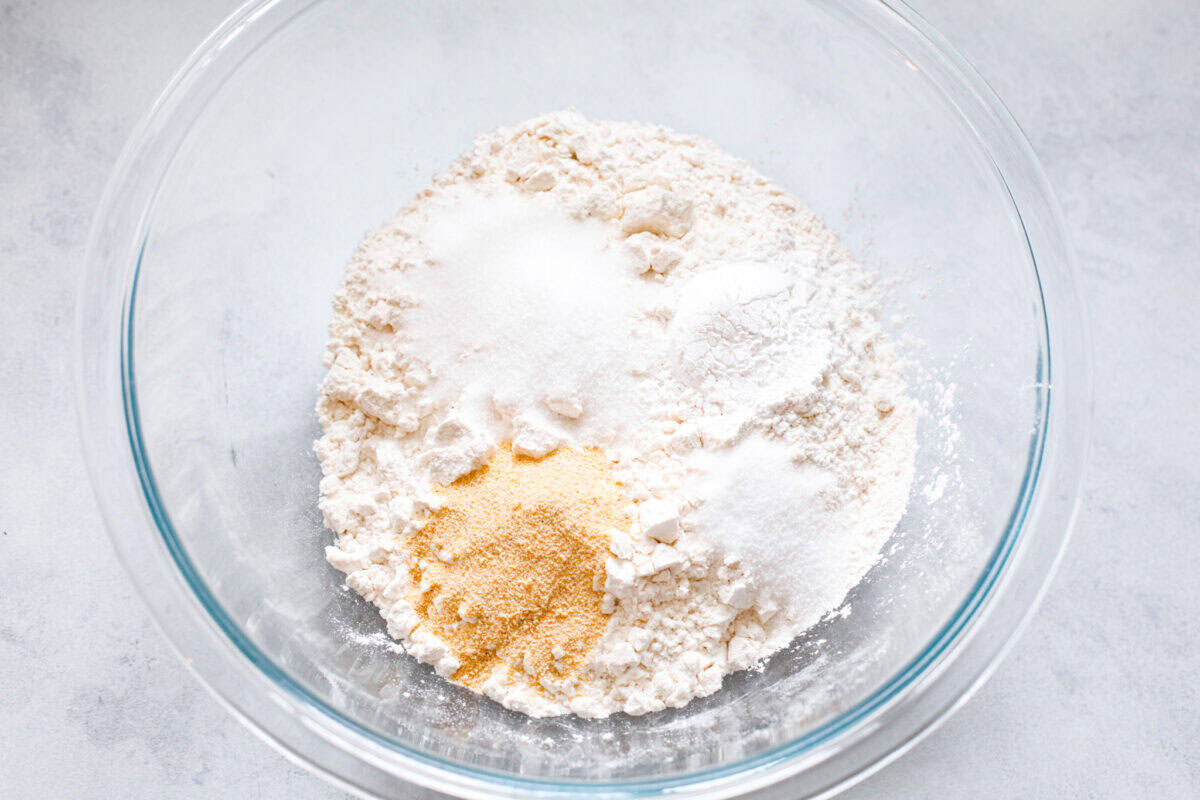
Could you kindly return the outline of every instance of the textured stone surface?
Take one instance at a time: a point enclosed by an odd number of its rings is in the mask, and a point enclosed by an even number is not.
[[[1195,263],[1200,230],[1200,21],[1194,1],[1013,0],[995,5],[919,0],[916,7],[966,55],[1003,97],[1028,134],[1059,194],[1081,262],[1094,325],[1097,382],[1094,448],[1081,517],[1070,551],[1040,613],[991,681],[955,716],[909,754],[845,795],[856,800],[925,797],[1184,798],[1200,796],[1200,583],[1195,577],[1200,558],[1200,419],[1191,403],[1200,393],[1200,272]],[[75,444],[68,354],[72,306],[88,221],[111,165],[130,129],[186,53],[234,6],[227,0],[188,3],[139,0],[110,4],[51,0],[0,6],[0,260],[5,306],[0,318],[0,724],[0,795],[6,798],[335,798],[343,795],[278,756],[225,713],[170,653],[121,572],[102,531]]]

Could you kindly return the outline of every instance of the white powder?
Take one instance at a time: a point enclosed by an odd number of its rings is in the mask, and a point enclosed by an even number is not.
[[[792,449],[780,440],[751,436],[713,460],[711,473],[695,492],[706,499],[691,517],[696,531],[718,545],[725,552],[740,557],[743,568],[768,591],[788,604],[787,610],[797,625],[805,628],[819,621],[831,608],[835,608],[875,560],[876,548],[864,545],[863,530],[845,517],[855,511],[839,498],[836,477],[830,470],[807,462],[795,464]]]
[[[568,437],[600,444],[627,432],[650,414],[649,397],[634,403],[643,388],[629,366],[654,360],[623,336],[605,336],[603,332],[627,330],[629,313],[644,291],[615,240],[599,221],[574,221],[542,197],[525,194],[506,184],[484,187],[473,184],[451,188],[430,199],[422,239],[433,267],[406,274],[405,289],[421,299],[405,316],[403,327],[409,355],[431,365],[439,378],[429,393],[440,406],[454,404],[464,422],[498,440],[513,437],[516,452],[539,456]]]
[[[537,457],[563,445],[602,447],[631,501],[632,530],[613,532],[604,588],[608,628],[581,675],[535,680],[515,668],[494,672],[483,691],[509,707],[535,715],[647,713],[717,691],[725,674],[754,665],[837,607],[874,562],[906,506],[915,449],[915,416],[877,318],[880,301],[869,272],[856,264],[830,231],[797,200],[709,142],[643,124],[595,123],[569,112],[552,114],[480,137],[472,151],[358,250],[336,299],[319,413],[325,434],[316,446],[324,472],[321,506],[339,540],[327,553],[351,587],[376,604],[406,651],[448,676],[458,668],[457,656],[418,623],[404,542],[439,505],[433,488],[484,464],[500,442]]]
[[[683,286],[670,326],[672,343],[677,350],[676,371],[681,382],[699,389],[705,403],[729,413],[736,409],[746,410],[785,400],[788,392],[814,386],[827,364],[831,345],[828,332],[806,303],[812,292],[806,280],[808,270],[755,262],[719,264],[703,270]]]

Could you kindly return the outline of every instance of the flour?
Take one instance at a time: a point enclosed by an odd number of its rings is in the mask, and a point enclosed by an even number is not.
[[[338,542],[326,552],[354,590],[376,605],[407,652],[451,678],[463,661],[422,619],[409,545],[442,505],[442,487],[488,463],[500,445],[536,459],[566,447],[600,447],[629,505],[630,528],[610,530],[600,606],[608,625],[581,668],[566,674],[532,671],[518,659],[503,660],[474,687],[511,708],[533,715],[643,713],[674,707],[717,690],[727,673],[751,667],[837,608],[878,557],[907,504],[915,447],[915,415],[877,317],[881,301],[870,272],[857,264],[829,230],[796,199],[711,143],[650,125],[594,122],[565,111],[479,137],[473,150],[360,247],[335,298],[319,413],[325,434],[315,446],[323,468],[321,509]]]

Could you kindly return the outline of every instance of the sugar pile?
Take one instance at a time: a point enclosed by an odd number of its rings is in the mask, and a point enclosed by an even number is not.
[[[496,410],[512,418],[512,437],[516,453],[542,456],[570,436],[596,444],[628,432],[650,414],[649,402],[631,403],[643,388],[629,366],[651,363],[655,355],[637,350],[627,338],[604,334],[628,328],[627,315],[639,302],[637,278],[629,269],[618,244],[599,221],[575,221],[541,199],[504,185],[483,191],[471,184],[431,197],[422,236],[432,268],[405,275],[405,290],[421,300],[406,313],[403,332],[410,338],[409,354],[442,369],[430,393],[438,404],[454,404],[458,413],[475,429],[486,430],[497,441],[510,437],[502,421],[497,425]]]
[[[416,553],[422,529],[472,498],[453,482],[492,462],[499,447],[532,460],[596,447],[606,458],[632,524],[608,529],[599,607],[608,622],[593,641],[572,640],[570,667],[508,650],[470,685],[509,707],[532,715],[642,713],[678,706],[719,689],[726,673],[753,666],[835,609],[875,561],[906,507],[915,451],[915,415],[878,318],[881,301],[871,273],[856,262],[828,229],[797,200],[709,142],[640,123],[596,123],[565,111],[479,137],[473,150],[360,247],[335,298],[319,413],[325,434],[315,446],[323,468],[321,509],[338,542],[326,552],[352,588],[377,605],[404,650],[454,681],[466,682],[462,656],[451,644],[482,624],[477,610],[437,608],[442,629],[431,623],[430,553]]]

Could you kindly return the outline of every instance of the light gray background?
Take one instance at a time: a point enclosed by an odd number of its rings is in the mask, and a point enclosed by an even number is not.
[[[1081,516],[1072,545],[1039,615],[987,686],[960,712],[908,755],[847,794],[851,798],[1192,798],[1200,796],[1200,417],[1200,263],[1200,5],[1193,0],[1003,0],[986,4],[920,0],[914,5],[976,65],[1021,122],[1057,190],[1080,258],[1094,326],[1096,377],[1094,446]],[[264,746],[217,706],[168,651],[115,561],[95,509],[75,441],[69,350],[74,297],[89,219],[123,140],[188,51],[235,6],[233,0],[96,2],[55,0],[0,5],[0,796],[7,798],[338,798],[343,796]]]

